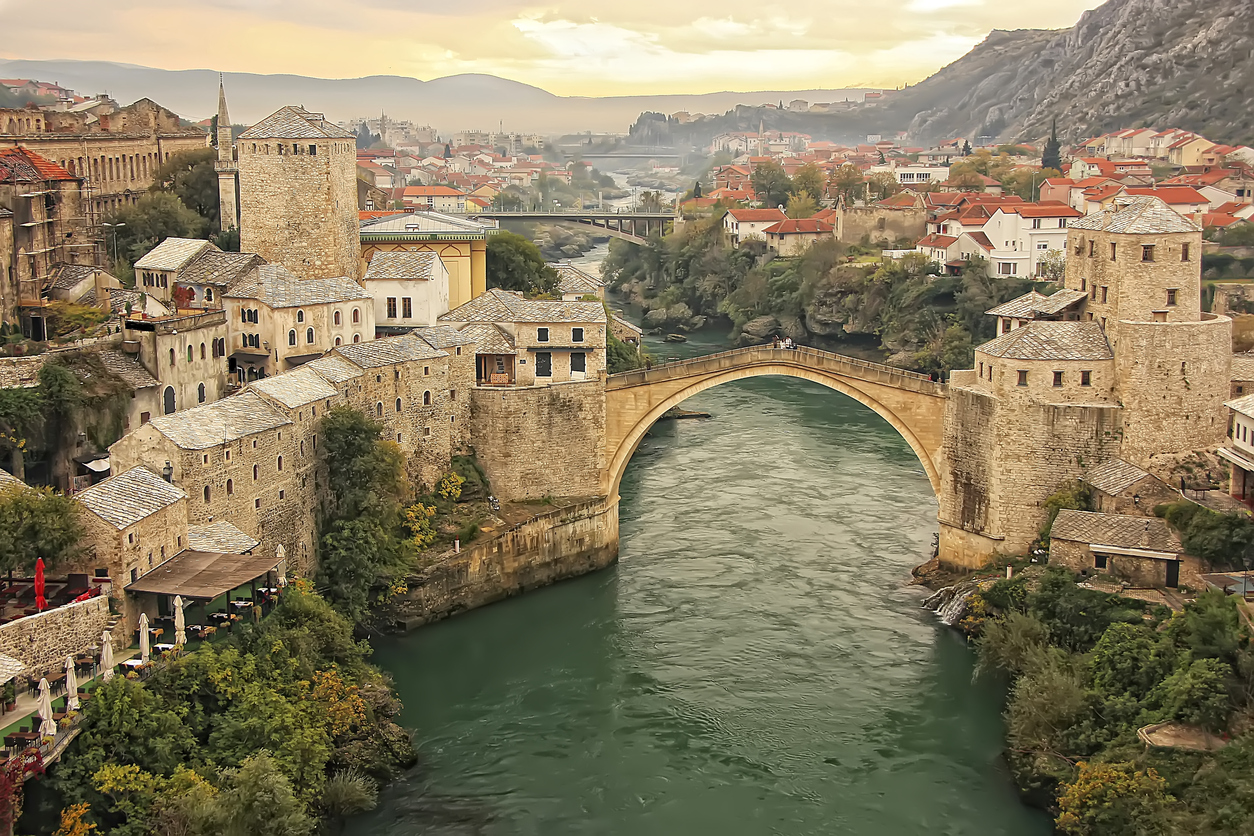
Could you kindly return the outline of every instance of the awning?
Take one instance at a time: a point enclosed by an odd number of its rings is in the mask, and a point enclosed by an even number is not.
[[[269,359],[270,355],[268,352],[258,352],[238,350],[229,355],[229,359],[241,360],[249,362],[263,362]]]
[[[1240,451],[1232,448],[1221,447],[1215,451],[1218,456],[1236,465],[1246,471],[1254,471],[1254,459],[1251,459]]]
[[[273,554],[266,556],[230,554],[185,550],[124,588],[129,592],[179,595],[185,598],[210,600],[261,577],[276,568],[281,560]]]
[[[293,367],[301,365],[319,358],[323,356],[323,352],[301,355],[292,355],[285,358],[286,362]]]
[[[92,460],[93,461],[81,462],[82,466],[96,473],[102,473],[110,470],[110,459],[106,456],[105,458]]]

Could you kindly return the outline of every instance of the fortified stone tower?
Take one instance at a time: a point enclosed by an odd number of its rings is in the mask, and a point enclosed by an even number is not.
[[[216,131],[217,155],[215,166],[218,176],[220,203],[220,225],[223,230],[239,227],[238,182],[238,171],[235,163],[231,124],[228,112],[223,83],[220,78],[220,84]]]
[[[1064,482],[1080,478],[1091,469],[1117,458],[1155,472],[1160,456],[1217,445],[1225,436],[1231,360],[1231,320],[1201,311],[1200,273],[1201,231],[1154,196],[1118,199],[1111,209],[1082,218],[1070,224],[1065,288],[1048,297],[1032,292],[987,312],[1022,325],[975,349],[975,369],[952,373],[944,425],[945,464],[940,499],[941,559],[968,567],[983,565],[994,553],[1024,554],[1044,523],[1044,500]]]
[[[296,106],[285,106],[242,133],[237,142],[240,195],[241,251],[256,253],[283,266],[302,279],[345,276],[359,279],[360,237],[357,210],[355,137],[326,118]]]

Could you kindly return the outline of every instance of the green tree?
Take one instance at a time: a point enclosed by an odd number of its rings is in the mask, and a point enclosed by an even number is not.
[[[113,265],[119,278],[133,278],[133,263],[168,237],[199,238],[207,232],[207,223],[201,216],[184,205],[177,195],[166,192],[151,192],[142,196],[135,204],[121,208],[108,218],[116,235],[118,261]]]
[[[864,189],[864,178],[860,169],[853,165],[846,163],[833,171],[828,181],[827,188],[830,197],[843,197],[846,203],[851,203],[862,196]]]
[[[20,484],[6,484],[0,487],[0,571],[33,572],[37,560],[42,557],[48,570],[72,561],[81,554],[84,533],[78,503],[68,496],[56,492],[51,488],[28,487]]]
[[[607,373],[615,374],[642,367],[644,363],[641,352],[631,345],[626,343],[607,333]]]
[[[903,187],[891,172],[876,172],[869,175],[866,179],[873,200],[883,200],[901,192]]]
[[[313,832],[316,822],[308,813],[293,788],[292,782],[268,753],[263,751],[244,761],[238,769],[227,774],[225,788],[219,795],[214,806],[213,831],[221,836],[307,836]]]
[[[1019,612],[1009,612],[1002,618],[986,621],[978,643],[978,673],[996,672],[1017,675],[1028,669],[1048,647],[1048,630],[1042,622],[1032,616]]]
[[[1159,836],[1168,832],[1165,811],[1175,800],[1167,791],[1166,781],[1153,769],[1139,770],[1130,762],[1092,764],[1081,762],[1075,779],[1064,786],[1058,800],[1057,828],[1070,836]]]
[[[1041,162],[1042,168],[1060,171],[1062,167],[1061,152],[1061,145],[1057,137],[1056,124],[1056,119],[1051,122],[1051,134],[1043,149]]]
[[[768,160],[755,165],[751,177],[751,182],[757,198],[765,207],[772,208],[785,205],[792,187],[792,182],[782,166],[774,160]]]
[[[810,193],[803,191],[791,194],[788,199],[786,210],[786,214],[789,218],[798,219],[811,218],[818,210],[818,206]]]
[[[220,202],[218,188],[218,177],[215,167],[216,151],[213,147],[173,154],[155,172],[150,190],[156,192],[168,192],[178,197],[184,205],[198,214],[207,222],[207,231],[214,232],[219,230]]]
[[[1143,624],[1115,623],[1106,630],[1095,646],[1091,658],[1093,687],[1106,696],[1130,695],[1138,700],[1143,700],[1170,674],[1173,664],[1173,650],[1159,640],[1157,635]]]
[[[826,178],[822,170],[815,163],[807,163],[797,170],[792,177],[791,195],[797,196],[804,193],[816,200],[820,200],[824,195],[826,183]]]
[[[488,238],[486,261],[488,287],[521,292],[528,295],[553,294],[557,291],[558,279],[556,271],[545,262],[538,247],[526,238],[511,232],[501,231]]]
[[[1186,723],[1194,724],[1215,732],[1223,731],[1226,727],[1232,706],[1227,689],[1227,682],[1232,675],[1232,668],[1225,662],[1212,658],[1196,660],[1178,670],[1160,684],[1157,695],[1168,716]]]

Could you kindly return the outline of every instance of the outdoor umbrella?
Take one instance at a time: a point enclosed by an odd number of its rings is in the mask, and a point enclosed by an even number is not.
[[[76,711],[79,709],[78,686],[76,675],[74,659],[72,655],[67,655],[65,662],[67,698],[67,711]]]
[[[149,660],[150,650],[149,622],[146,613],[140,615],[139,624],[139,640],[140,658],[141,664],[148,664]]]
[[[47,608],[47,604],[45,593],[46,588],[44,562],[41,556],[37,561],[35,571],[35,580],[34,585],[37,610],[42,611]]]
[[[174,627],[175,631],[174,644],[181,647],[187,645],[185,618],[181,596],[176,596],[173,603],[174,609]]]
[[[40,735],[47,737],[55,736],[57,729],[53,716],[52,703],[49,683],[45,677],[39,682],[38,714],[42,721],[39,730]]]
[[[102,643],[100,661],[101,675],[101,682],[109,681],[114,675],[114,669],[113,652],[111,642],[111,635],[109,631],[105,631],[102,635]]]

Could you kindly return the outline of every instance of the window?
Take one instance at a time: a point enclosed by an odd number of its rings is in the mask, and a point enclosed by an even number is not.
[[[200,345],[200,359],[206,359],[206,344],[202,342]]]
[[[226,462],[231,460],[231,451],[226,449],[225,454],[225,458]]]
[[[1151,262],[1155,261],[1155,245],[1142,245],[1142,262]]]
[[[1097,569],[1107,569],[1107,565],[1108,559],[1106,554],[1094,554],[1094,567]]]
[[[228,479],[226,483],[226,491],[228,496],[233,495],[233,479]]]
[[[210,500],[210,486],[205,486],[203,490],[204,502],[209,504]]]
[[[198,403],[205,403],[206,397],[206,389],[204,383],[200,383],[198,386]]]
[[[982,379],[984,378],[984,366],[985,364],[981,361],[979,364],[978,376]]]
[[[390,319],[395,319],[397,316],[397,301],[396,297],[387,297],[386,302],[386,317]]]
[[[1101,286],[1101,303],[1107,303],[1108,299],[1108,286]]]
[[[451,401],[455,401],[456,399],[456,390],[449,390],[449,400]]]
[[[296,319],[297,323],[303,323],[305,320],[305,316],[303,310],[298,310]]]
[[[207,453],[202,456],[202,463],[207,465],[209,461],[209,457]]]
[[[398,444],[402,443],[402,441],[403,437],[401,433],[397,433],[397,442]]]
[[[151,412],[142,412],[140,418],[141,426],[151,421]]]
[[[308,146],[310,156],[311,155],[316,155],[317,151],[317,146],[312,144]]]
[[[1032,220],[1032,229],[1038,229],[1042,228],[1042,219],[1038,218]]]
[[[213,301],[213,292],[212,288],[205,288],[205,301]]]
[[[1019,386],[1027,386],[1027,382],[1028,372],[1025,370],[1018,370],[1017,375],[1018,375],[1017,384]]]
[[[257,481],[259,477],[259,469],[258,465],[253,465],[253,477],[254,481]]]
[[[584,342],[584,328],[572,328],[572,342]]]
[[[1091,371],[1085,370],[1081,372],[1081,386],[1091,386]]]
[[[423,369],[423,375],[425,376],[429,376],[430,372],[429,370],[429,366],[424,366]]]
[[[1190,243],[1183,243],[1181,251],[1181,261],[1186,262],[1190,261]]]
[[[586,354],[582,352],[575,352],[570,355],[570,368],[572,373],[586,373]]]
[[[1017,265],[1012,262],[998,262],[998,271],[999,275],[1016,275],[1017,269]]]
[[[537,328],[537,342],[549,342],[549,328]]]
[[[431,405],[431,391],[424,391],[423,396],[423,405],[427,406]]]
[[[341,312],[337,310],[334,312],[333,319],[334,325],[338,326],[341,325],[342,318],[341,316]]]
[[[285,490],[279,490],[278,495],[279,500],[283,500],[285,497]]]
[[[1110,243],[1110,260],[1114,261],[1117,260],[1117,243]]]
[[[315,340],[315,334],[314,329],[311,327],[307,329],[306,340],[308,344],[313,344]]]
[[[296,332],[293,328],[293,330],[289,330],[288,340],[289,346],[295,346],[297,343],[296,336]]]
[[[402,399],[397,398],[395,402],[395,409],[398,414],[402,411]]]
[[[424,427],[423,430],[423,434],[422,432],[423,437],[429,437],[430,435],[430,428],[428,427]]]
[[[1168,289],[1166,292],[1166,304],[1169,306],[1175,306],[1177,303],[1177,289]]]
[[[260,498],[256,498],[254,501],[254,508],[258,510],[261,508],[261,502]]]
[[[352,311],[352,315],[351,320],[353,324],[358,324],[360,321],[360,313],[359,309],[355,308]]]
[[[359,334],[354,334],[353,337],[353,342],[354,344],[359,343],[361,339],[361,335]]]
[[[1058,228],[1066,228],[1068,224],[1068,218],[1060,218],[1058,222]]]
[[[1083,291],[1087,291],[1087,280],[1084,276],[1081,279],[1081,288],[1079,288]]]
[[[383,418],[383,406],[382,402],[378,402],[376,406],[376,418]]]
[[[190,344],[187,348],[187,362],[191,364],[194,360],[194,353],[193,348]]]
[[[1088,257],[1092,258],[1095,257],[1095,249],[1096,241],[1090,241],[1089,244]]]
[[[411,297],[402,297],[402,317],[408,319],[413,317],[412,301]]]
[[[337,336],[334,343],[336,347],[340,346],[342,342],[341,338]]]
[[[1053,372],[1053,387],[1061,387],[1063,384],[1063,372],[1057,370]]]

